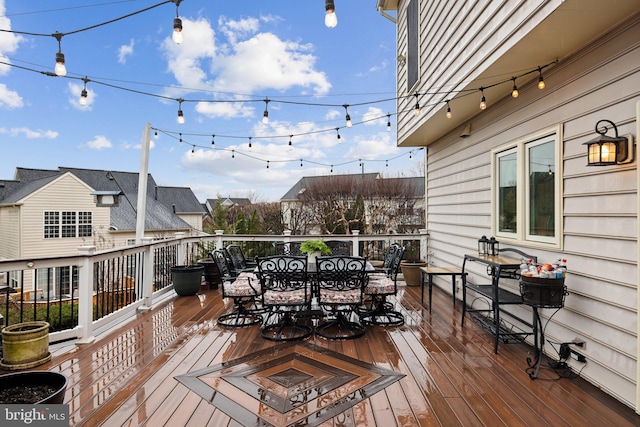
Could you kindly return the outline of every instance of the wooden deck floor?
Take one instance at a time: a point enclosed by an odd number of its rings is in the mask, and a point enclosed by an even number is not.
[[[307,347],[317,351],[309,357],[334,368],[357,373],[366,364],[405,375],[372,394],[351,392],[341,401],[347,406],[324,421],[320,418],[298,417],[300,425],[407,426],[417,425],[466,426],[589,426],[602,425],[631,426],[640,424],[640,416],[579,378],[561,378],[550,368],[542,368],[538,380],[531,380],[525,371],[531,348],[524,344],[501,345],[499,355],[493,354],[493,338],[471,320],[460,326],[460,307],[453,308],[450,297],[435,289],[432,315],[420,303],[420,288],[402,286],[397,301],[407,319],[405,326],[391,328],[371,327],[362,338],[341,343],[313,337],[298,345],[304,354]],[[39,368],[64,372],[71,381],[64,400],[70,407],[70,426],[218,426],[269,425],[256,418],[246,417],[248,411],[268,412],[263,405],[256,406],[251,395],[236,391],[221,396],[222,391],[214,391],[209,398],[219,405],[213,405],[174,377],[217,367],[223,362],[233,363],[228,372],[250,368],[254,360],[275,360],[277,356],[269,356],[279,345],[260,338],[258,326],[232,330],[216,326],[216,318],[231,308],[215,289],[196,297],[174,297],[86,346],[58,348],[51,362]],[[310,371],[327,372],[312,365],[287,359],[291,370],[305,378],[315,375]],[[313,415],[313,410],[325,404],[325,414],[331,415],[332,405],[318,400],[301,408]],[[330,362],[332,353],[348,356],[335,363]],[[218,378],[204,380],[209,385],[222,387]],[[349,364],[351,357],[364,365]],[[326,356],[317,349],[328,349]],[[237,414],[235,421],[228,414]]]

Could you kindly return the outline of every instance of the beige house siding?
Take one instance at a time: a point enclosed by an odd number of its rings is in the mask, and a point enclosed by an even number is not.
[[[20,206],[5,206],[0,208],[0,234],[1,238],[0,247],[0,259],[18,258],[20,251]]]
[[[562,168],[563,205],[561,250],[534,244],[520,247],[544,260],[567,259],[570,272],[566,282],[570,293],[563,308],[552,317],[546,329],[547,341],[568,342],[577,337],[587,342],[583,350],[588,362],[584,366],[570,359],[569,363],[587,379],[630,406],[635,407],[638,344],[637,247],[637,174],[638,156],[632,164],[606,167],[587,167],[585,142],[595,137],[594,126],[601,118],[615,121],[620,135],[636,133],[637,120],[636,105],[640,99],[640,17],[636,17],[560,63],[545,74],[546,90],[539,90],[530,84],[520,89],[520,97],[515,100],[509,97],[494,101],[489,108],[474,118],[470,135],[463,139],[455,131],[431,144],[425,154],[427,177],[427,228],[429,232],[430,260],[436,266],[461,266],[463,254],[476,251],[479,236],[492,234],[491,150],[542,130],[557,126],[562,130]],[[483,267],[472,265],[469,281],[474,282],[487,281]],[[484,11],[481,20],[473,23],[473,28],[462,29],[461,33],[490,24]],[[554,310],[542,309],[543,323],[547,322]],[[523,306],[518,313],[530,318],[529,309]],[[510,7],[523,2],[502,2],[500,7]],[[502,246],[514,246],[506,239],[500,239]],[[398,126],[407,133],[411,132],[411,126]],[[511,281],[510,286],[517,292],[517,281]],[[437,58],[429,58],[428,63],[441,63]],[[421,2],[434,8],[438,2]],[[401,11],[398,26],[405,25]],[[558,358],[548,344],[546,351]],[[421,46],[424,54],[433,46]],[[441,81],[433,84],[441,87],[445,82]],[[471,298],[474,304],[483,304]]]
[[[34,257],[54,254],[61,255],[77,255],[79,246],[96,244],[100,236],[108,234],[109,225],[109,208],[96,208],[94,197],[90,194],[93,190],[69,172],[60,177],[22,199],[22,244],[23,250],[18,257]],[[92,212],[92,221],[94,236],[85,238],[44,238],[44,211],[69,211],[71,206],[74,211],[85,211]]]
[[[179,217],[190,225],[193,230],[192,231],[193,234],[198,234],[197,232],[202,231],[202,219],[203,217],[201,213],[193,214],[187,214],[181,213],[183,214],[178,214]]]

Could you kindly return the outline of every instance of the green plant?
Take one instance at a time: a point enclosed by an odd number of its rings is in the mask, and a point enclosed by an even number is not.
[[[319,239],[315,240],[307,240],[302,243],[300,247],[300,251],[304,253],[309,254],[320,251],[324,255],[329,255],[333,252],[331,250],[325,242]]]

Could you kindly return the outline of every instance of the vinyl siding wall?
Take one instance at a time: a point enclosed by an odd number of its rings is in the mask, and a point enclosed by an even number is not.
[[[4,259],[15,258],[19,256],[20,248],[20,206],[7,206],[5,207],[0,207],[0,259]]]
[[[582,351],[588,360],[586,366],[569,359],[575,371],[631,407],[636,405],[638,295],[637,290],[637,226],[637,174],[638,156],[632,164],[603,167],[586,167],[586,147],[583,143],[596,137],[594,126],[600,119],[609,119],[616,124],[620,135],[632,133],[637,140],[637,105],[640,99],[640,17],[635,17],[545,73],[546,89],[538,90],[533,82],[521,88],[518,99],[508,97],[493,103],[473,120],[471,135],[463,139],[456,131],[429,145],[426,154],[427,187],[426,195],[430,261],[435,266],[461,266],[463,254],[477,251],[477,241],[480,235],[492,235],[491,150],[548,128],[557,127],[562,131],[561,171],[562,175],[562,249],[531,245],[518,247],[549,262],[561,257],[568,259],[569,274],[566,282],[570,293],[566,298],[565,306],[552,317],[546,329],[547,341],[566,342],[578,338],[587,341]],[[469,281],[477,283],[488,281],[483,266],[471,264]],[[528,319],[532,315],[526,306],[514,310]],[[554,311],[550,309],[540,309],[545,324]],[[518,293],[516,280],[503,280],[505,284]],[[469,295],[468,302],[475,305],[487,304]],[[548,343],[545,350],[557,359],[557,355]],[[501,238],[501,246],[516,246]],[[451,289],[444,283],[440,283],[444,291]],[[493,343],[487,333],[487,346]]]
[[[397,75],[399,99],[397,105],[398,140],[402,141],[415,130],[420,121],[415,120],[413,109],[416,103],[415,93],[424,94],[430,88],[446,88],[454,91],[463,89],[464,83],[472,80],[518,41],[525,34],[537,25],[561,4],[562,0],[533,1],[519,0],[503,1],[487,0],[465,1],[437,0],[419,0],[420,16],[418,26],[419,36],[419,81],[413,88],[407,88],[407,66],[399,66]],[[398,5],[397,42],[398,53],[408,56],[407,29],[407,15],[406,10],[409,0],[401,0]],[[421,95],[418,100],[422,107],[421,118],[427,118],[442,108],[448,94],[440,92],[432,95]]]
[[[46,256],[54,254],[61,255],[78,255],[78,247],[85,245],[95,245],[101,249],[101,236],[107,237],[109,226],[109,208],[97,208],[94,199],[90,194],[93,190],[74,176],[70,174],[65,174],[58,179],[43,187],[22,200],[22,253],[18,254],[19,257],[29,257]],[[87,211],[92,212],[93,237],[79,238],[44,238],[44,211]]]

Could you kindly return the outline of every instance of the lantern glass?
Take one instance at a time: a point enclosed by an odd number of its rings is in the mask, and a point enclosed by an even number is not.
[[[489,252],[487,252],[487,247],[488,239],[483,235],[478,241],[478,251],[479,255],[485,255]]]

